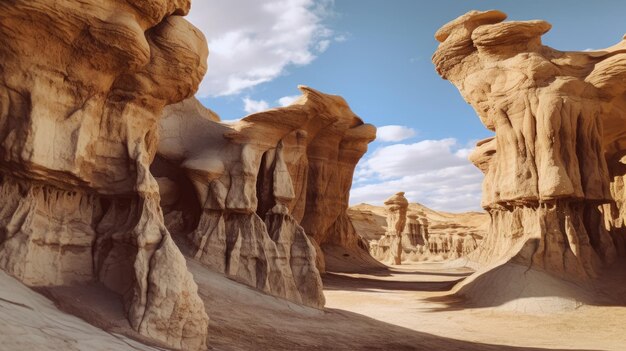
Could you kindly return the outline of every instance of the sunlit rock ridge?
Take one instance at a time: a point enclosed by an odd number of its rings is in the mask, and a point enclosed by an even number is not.
[[[606,49],[586,52],[564,52],[542,45],[541,38],[552,26],[541,20],[505,22],[505,13],[497,11],[471,11],[445,25],[434,35],[440,44],[432,59],[438,73],[457,87],[466,101],[473,107],[484,125],[495,133],[495,137],[479,142],[470,158],[484,173],[482,206],[491,214],[491,225],[486,240],[470,258],[479,263],[500,265],[506,260],[571,281],[584,282],[597,276],[624,248],[624,172],[626,101],[624,79],[626,75],[626,41]],[[469,286],[481,280],[469,280]]]
[[[291,106],[250,115],[236,124],[220,124],[219,117],[192,98],[207,69],[208,48],[203,34],[183,18],[191,8],[189,0],[15,1],[0,2],[0,268],[26,285],[43,289],[62,287],[99,289],[115,296],[135,335],[174,349],[201,350],[208,348],[209,320],[198,286],[186,264],[193,259],[235,280],[282,298],[320,309],[324,304],[320,271],[324,269],[325,248],[366,259],[370,257],[347,217],[348,198],[354,167],[375,136],[375,128],[357,117],[342,98],[302,87],[303,96]]]

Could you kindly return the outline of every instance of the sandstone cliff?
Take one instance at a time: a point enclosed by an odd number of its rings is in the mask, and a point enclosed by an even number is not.
[[[606,266],[614,261],[623,241],[623,170],[625,105],[626,41],[607,49],[587,52],[561,52],[541,44],[541,36],[551,28],[551,24],[540,20],[503,22],[507,15],[498,11],[472,11],[443,26],[435,35],[440,44],[432,59],[439,74],[457,87],[466,101],[471,104],[486,127],[495,132],[495,137],[479,143],[471,159],[485,174],[482,205],[490,213],[491,223],[485,244],[471,258],[483,265],[501,265],[508,262],[543,271],[555,276],[579,282],[596,277]]]
[[[206,70],[207,47],[203,35],[180,16],[189,11],[189,1],[61,1],[18,0],[0,2],[0,212],[0,268],[30,286],[73,285],[97,280],[123,297],[131,328],[176,348],[205,349],[208,320],[191,274],[187,270],[184,258],[165,227],[159,204],[159,189],[148,168],[156,152],[158,121],[164,106],[181,101],[194,94]]]
[[[324,258],[322,248],[328,245],[337,245],[348,251],[363,251],[349,221],[345,219],[349,192],[354,167],[375,136],[375,128],[362,122],[350,109],[342,98],[321,93],[306,87],[300,87],[304,95],[290,106],[253,114],[234,124],[219,123],[215,115],[198,108],[197,102],[187,101],[167,108],[162,119],[158,157],[151,170],[159,177],[162,194],[173,193],[161,198],[166,214],[166,223],[171,230],[187,238],[190,245],[190,254],[209,267],[245,284],[256,287],[271,294],[316,307],[322,307],[324,303],[319,268],[323,270]]]
[[[130,328],[161,345],[183,349],[206,349],[208,317],[183,253],[235,280],[295,302],[319,308],[324,305],[320,272],[325,267],[324,250],[374,263],[347,217],[348,197],[355,165],[375,137],[375,128],[355,116],[344,99],[301,86],[303,96],[290,106],[251,115],[234,124],[221,123],[218,116],[192,97],[206,71],[208,50],[203,34],[182,18],[191,8],[188,0],[54,2],[21,0],[0,3],[0,201],[0,268],[25,283],[48,291],[83,286],[112,291],[122,300]]]

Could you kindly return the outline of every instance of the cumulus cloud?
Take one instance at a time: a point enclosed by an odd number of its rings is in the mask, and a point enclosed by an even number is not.
[[[411,128],[405,126],[395,125],[389,125],[385,126],[377,127],[377,140],[384,142],[398,142],[409,138],[415,135],[415,130]]]
[[[306,65],[316,58],[316,53],[320,53],[327,49],[334,32],[324,25],[324,20],[332,14],[332,0],[212,0],[210,1],[193,1],[188,20],[203,32],[207,39],[210,51],[209,68],[197,94],[199,97],[232,95],[239,93],[243,90],[276,78],[290,65]]]
[[[467,160],[467,156],[472,149],[462,147],[454,138],[437,140],[426,140],[411,144],[395,144],[378,148],[371,155],[361,160],[355,173],[354,183],[351,193],[351,205],[363,202],[379,205],[389,196],[399,191],[404,191],[409,201],[421,203],[434,209],[455,212],[475,210],[480,210],[482,173]]]
[[[318,42],[316,47],[318,52],[321,53],[325,52],[328,48],[330,45],[331,41],[329,40],[323,40],[319,42]]]
[[[246,97],[242,99],[242,100],[244,104],[244,111],[249,114],[264,111],[268,109],[269,109],[269,105],[266,101],[262,100],[255,100],[248,98],[250,97]]]
[[[294,95],[292,96],[284,96],[277,100],[278,104],[283,107],[288,106],[290,105],[300,97],[300,95]]]

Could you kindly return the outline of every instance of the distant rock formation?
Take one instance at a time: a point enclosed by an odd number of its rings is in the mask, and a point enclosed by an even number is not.
[[[409,212],[407,215],[407,223],[404,231],[402,235],[403,246],[428,246],[429,233],[428,232],[428,219],[426,218],[424,213],[420,211],[421,212]]]
[[[164,106],[181,101],[194,94],[206,70],[207,46],[202,33],[181,17],[189,11],[189,1],[103,1],[88,0],[79,2],[15,0],[0,2],[0,212],[0,268],[30,286],[72,285],[97,280],[123,297],[130,325],[142,334],[159,340],[175,348],[206,349],[208,318],[184,258],[165,227],[159,203],[159,189],[148,168],[156,152],[158,121]]]
[[[367,234],[367,232],[376,232],[376,221],[369,218],[377,215],[374,211],[361,209],[362,205],[351,208],[350,214],[351,220],[357,225],[357,231],[369,240],[369,245],[372,256],[382,262],[399,265],[403,262],[432,261],[440,261],[464,257],[476,249],[484,231],[474,226],[462,226],[457,221],[463,222],[464,214],[455,215],[451,214],[443,215],[430,210],[438,219],[435,232],[431,233],[429,229],[429,220],[424,207],[411,207],[403,192],[400,192],[392,196],[384,202],[386,218],[386,230],[380,234]],[[476,225],[480,226],[489,220],[484,215],[474,214],[474,217],[481,217]]]
[[[319,269],[324,269],[323,247],[330,244],[340,246],[347,252],[365,251],[347,218],[348,195],[355,165],[367,149],[367,144],[375,138],[375,128],[358,118],[341,97],[324,94],[307,87],[300,87],[304,95],[290,106],[253,114],[234,124],[219,123],[216,115],[193,102],[188,101],[166,108],[161,124],[158,157],[152,168],[153,173],[163,179],[162,200],[167,225],[173,232],[186,236],[191,244],[191,254],[207,266],[241,282],[277,296],[315,307],[325,305]],[[177,195],[164,196],[171,191],[172,183],[180,189]]]
[[[384,202],[387,213],[387,232],[384,238],[389,238],[390,242],[389,248],[391,256],[395,265],[401,264],[401,259],[403,251],[402,244],[402,234],[404,231],[406,223],[406,213],[408,206],[408,201],[404,196],[404,192],[399,192],[389,198]]]
[[[495,137],[479,142],[470,159],[485,173],[482,205],[491,215],[491,226],[486,241],[470,258],[482,264],[501,264],[506,260],[568,280],[585,281],[598,275],[604,267],[614,261],[624,242],[623,181],[626,170],[623,165],[626,106],[624,79],[626,75],[626,40],[608,49],[585,52],[561,52],[541,44],[541,36],[551,28],[551,24],[541,20],[503,22],[507,15],[498,11],[472,11],[443,26],[435,35],[440,44],[432,59],[438,73],[457,87],[466,101],[470,103],[485,126],[495,132]]]

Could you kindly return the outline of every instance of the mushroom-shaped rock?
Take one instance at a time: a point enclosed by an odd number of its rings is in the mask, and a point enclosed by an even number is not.
[[[466,101],[470,103],[485,126],[495,132],[495,137],[480,142],[470,158],[484,173],[482,206],[490,212],[492,222],[486,240],[471,258],[482,264],[510,259],[514,262],[570,280],[583,281],[596,276],[603,266],[612,262],[623,236],[616,227],[623,226],[622,207],[624,194],[617,185],[623,181],[625,171],[618,161],[625,149],[626,91],[623,81],[626,74],[626,41],[607,49],[590,52],[561,52],[541,44],[541,36],[552,27],[544,21],[520,21],[502,22],[505,18],[502,13],[471,11],[446,25],[435,35],[440,44],[432,59],[439,74],[457,87]]]
[[[408,206],[408,201],[404,196],[404,192],[399,192],[385,200],[384,204],[387,211],[387,236],[391,237],[391,254],[393,258],[393,262],[397,265],[401,264],[402,251],[402,244],[401,235],[404,230],[406,222],[406,214]]]

